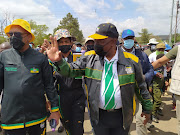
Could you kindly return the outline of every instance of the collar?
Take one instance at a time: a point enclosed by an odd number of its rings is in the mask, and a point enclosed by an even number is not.
[[[117,61],[118,59],[118,48],[117,46],[116,52],[112,59],[109,61],[106,57],[105,55],[104,60],[108,61],[109,62]]]
[[[16,52],[22,56],[22,55],[26,55],[27,54],[32,50],[33,50],[30,46],[28,49],[23,52],[19,52],[19,51],[13,48]]]
[[[135,48],[133,46],[133,50],[130,52],[128,53],[131,53],[135,55]],[[121,47],[123,51],[128,52],[122,47]]]

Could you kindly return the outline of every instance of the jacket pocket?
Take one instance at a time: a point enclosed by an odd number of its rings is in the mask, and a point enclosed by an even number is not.
[[[16,73],[18,70],[18,68],[16,64],[5,64],[4,69],[5,76],[6,75]]]

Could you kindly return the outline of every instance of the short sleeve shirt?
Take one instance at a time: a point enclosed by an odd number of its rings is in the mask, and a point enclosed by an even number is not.
[[[165,55],[167,58],[171,60],[176,58],[178,50],[178,46],[175,47],[171,50]]]

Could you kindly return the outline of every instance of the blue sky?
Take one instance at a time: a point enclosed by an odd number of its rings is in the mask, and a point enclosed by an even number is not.
[[[54,28],[58,26],[59,22],[62,18],[66,16],[66,14],[70,12],[74,17],[78,18],[79,24],[80,24],[80,28],[83,32],[85,38],[90,35],[94,33],[97,26],[101,23],[110,22],[116,25],[120,34],[123,30],[128,28],[134,30],[138,37],[138,32],[140,32],[142,28],[147,28],[149,32],[155,35],[160,35],[169,34],[170,24],[170,16],[171,12],[172,0],[27,0],[29,1],[21,0],[0,0],[0,20],[1,22],[4,18],[5,13],[8,13],[9,20],[8,23],[14,19],[18,18],[22,18],[26,20],[32,19],[38,23],[36,24],[46,24],[49,28],[49,33],[52,33]],[[174,21],[175,23],[175,16]]]

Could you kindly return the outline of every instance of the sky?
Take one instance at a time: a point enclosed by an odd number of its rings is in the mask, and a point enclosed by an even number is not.
[[[140,36],[137,33],[142,31],[140,30],[147,27],[148,31],[154,35],[169,35],[170,29],[170,21],[172,4],[172,0],[0,0],[0,21],[3,21],[6,13],[8,14],[9,18],[8,24],[14,19],[22,18],[28,21],[32,19],[39,25],[46,24],[49,28],[48,33],[53,33],[53,29],[57,27],[61,19],[66,16],[66,14],[70,12],[74,18],[78,18],[79,24],[82,31],[85,38],[94,33],[96,28],[99,24],[108,22],[113,24],[117,27],[119,34],[125,29],[131,29],[135,32],[136,36]],[[173,32],[174,34],[175,16],[176,6],[174,6],[173,25]],[[174,5],[176,5],[176,0],[175,1]],[[180,20],[178,20],[179,25]]]

